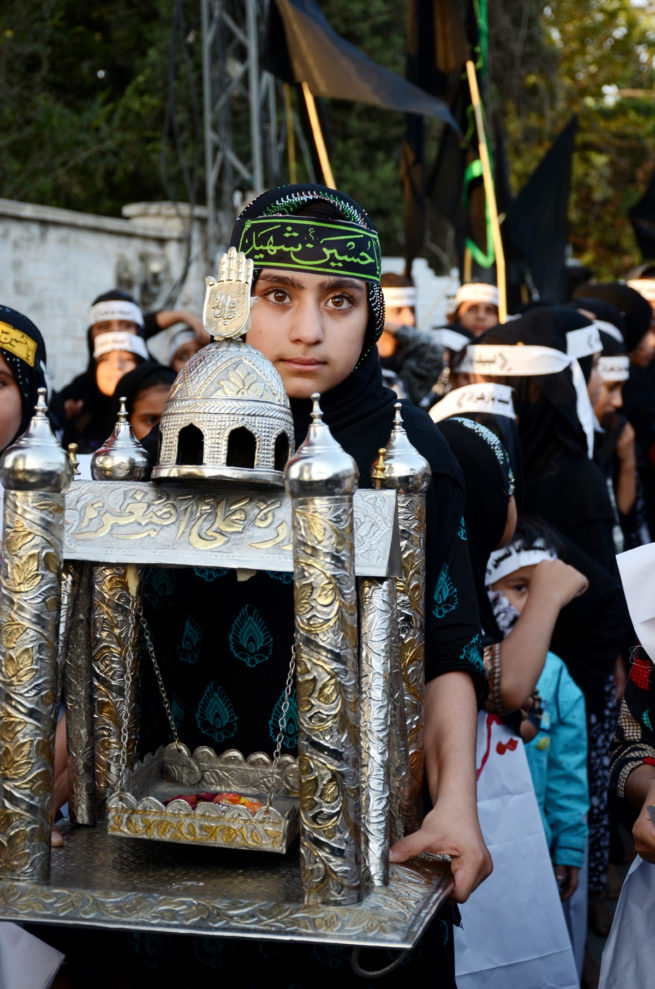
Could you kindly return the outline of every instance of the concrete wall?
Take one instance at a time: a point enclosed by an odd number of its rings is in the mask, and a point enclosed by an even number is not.
[[[83,369],[87,362],[86,332],[88,307],[95,296],[116,286],[132,293],[146,309],[160,309],[169,289],[184,271],[189,208],[168,203],[145,203],[126,206],[120,219],[0,199],[0,302],[27,314],[43,333],[47,348],[49,369],[54,386],[60,388]],[[197,207],[192,226],[191,264],[175,306],[200,313],[204,296],[204,278],[211,266],[204,258],[205,210]],[[157,349],[166,352],[164,333]]]
[[[29,315],[44,335],[52,384],[59,389],[87,366],[86,328],[88,307],[95,296],[117,286],[133,294],[147,311],[161,308],[170,288],[184,273],[189,207],[165,202],[131,204],[123,208],[123,218],[113,218],[0,199],[0,302]],[[206,274],[215,272],[215,262],[205,258],[205,209],[196,207],[192,227],[191,262],[175,307],[189,309],[201,315]],[[416,260],[413,271],[418,291],[418,323],[426,328],[444,323],[447,296],[457,288],[456,279],[436,277],[424,259]],[[149,344],[155,356],[167,362],[167,333],[163,333]],[[383,271],[402,271],[404,263],[402,258],[384,258]]]

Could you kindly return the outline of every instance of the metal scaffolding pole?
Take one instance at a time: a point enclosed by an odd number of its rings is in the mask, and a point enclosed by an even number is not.
[[[274,78],[260,68],[260,58],[267,21],[269,0],[201,0],[206,189],[208,213],[208,253],[210,257],[225,249],[234,217],[241,203],[279,180],[280,150],[277,145],[278,135]]]

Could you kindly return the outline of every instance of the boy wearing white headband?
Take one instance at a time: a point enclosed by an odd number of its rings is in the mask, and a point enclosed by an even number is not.
[[[457,324],[471,331],[477,337],[498,322],[498,291],[496,286],[488,283],[480,282],[470,282],[460,286],[454,298],[452,311],[448,316],[449,323]]]
[[[384,327],[377,344],[386,384],[402,397],[409,397],[413,403],[427,408],[431,402],[431,390],[443,370],[443,349],[430,331],[416,329],[416,290],[410,278],[392,273],[382,273],[381,284],[385,306],[385,318]]]

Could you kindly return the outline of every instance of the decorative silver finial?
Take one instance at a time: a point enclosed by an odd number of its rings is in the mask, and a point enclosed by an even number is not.
[[[250,309],[250,296],[253,273],[253,261],[231,246],[228,251],[220,256],[216,280],[211,276],[206,277],[206,290],[203,311],[203,325],[212,338],[214,342],[237,339],[247,331]]]
[[[94,480],[144,480],[150,465],[148,454],[134,436],[128,420],[125,397],[120,397],[119,402],[119,411],[116,425],[112,434],[93,455],[91,461],[91,473]]]
[[[429,486],[432,475],[431,468],[428,462],[416,449],[410,442],[404,427],[401,410],[403,406],[398,402],[393,405],[395,410],[393,425],[384,462],[384,487],[390,487],[407,493],[412,492],[425,492]]]
[[[45,388],[39,388],[34,414],[27,430],[5,451],[2,461],[2,481],[5,488],[16,490],[40,490],[63,491],[69,486],[72,476],[72,468],[67,454],[58,444],[50,426]]]
[[[356,462],[340,445],[334,438],[323,418],[319,393],[313,393],[311,419],[307,435],[294,456],[289,460],[285,473],[285,483],[289,494],[294,497],[303,494],[307,496],[347,494],[356,490],[359,474]]]

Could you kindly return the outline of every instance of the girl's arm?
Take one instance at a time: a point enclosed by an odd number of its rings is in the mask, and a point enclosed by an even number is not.
[[[561,609],[573,599],[585,592],[588,586],[588,580],[581,572],[560,560],[545,560],[537,565],[531,580],[528,596],[521,615],[501,646],[501,667],[500,700],[502,708],[506,711],[513,711],[523,707],[532,694],[543,669],[555,625]]]

